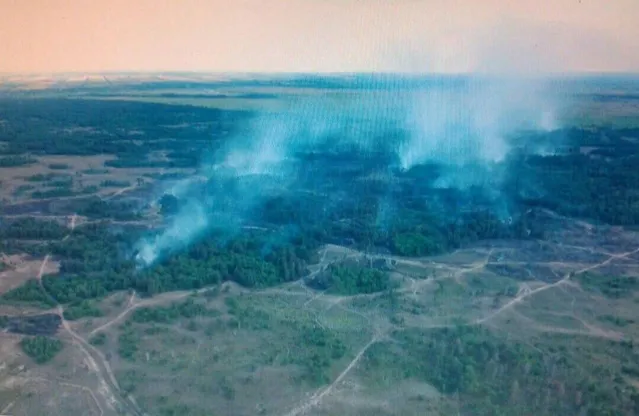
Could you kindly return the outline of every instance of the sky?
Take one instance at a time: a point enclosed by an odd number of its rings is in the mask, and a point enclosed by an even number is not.
[[[216,0],[0,0],[0,72],[24,73],[131,71],[292,72],[475,72],[480,71],[527,72],[639,72],[639,0]]]

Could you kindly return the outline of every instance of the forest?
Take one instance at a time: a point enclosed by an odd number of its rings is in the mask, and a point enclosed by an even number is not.
[[[146,295],[173,290],[195,289],[229,280],[247,287],[263,287],[299,279],[307,273],[307,266],[317,261],[315,251],[325,243],[341,244],[369,252],[413,256],[434,255],[485,239],[506,238],[544,239],[545,230],[536,217],[535,207],[548,208],[564,214],[612,224],[639,225],[639,147],[630,138],[639,136],[639,130],[603,128],[593,129],[565,129],[544,135],[525,133],[510,138],[514,149],[504,163],[508,168],[499,190],[501,201],[509,207],[507,219],[487,193],[492,190],[476,186],[467,189],[439,188],[433,184],[443,173],[438,166],[419,165],[406,172],[392,171],[395,181],[357,180],[388,164],[393,156],[383,151],[363,153],[344,148],[341,152],[312,150],[297,152],[295,162],[304,167],[304,174],[298,174],[286,188],[274,194],[236,178],[214,178],[192,191],[192,195],[207,195],[225,203],[210,207],[212,214],[235,214],[247,188],[264,193],[243,213],[242,221],[268,231],[243,231],[212,227],[188,248],[165,257],[149,269],[137,270],[131,253],[135,242],[144,236],[137,228],[113,234],[107,220],[144,219],[139,204],[88,197],[67,203],[76,214],[106,221],[79,227],[66,241],[57,241],[68,232],[61,224],[30,219],[4,221],[0,226],[3,250],[9,253],[25,250],[35,255],[50,252],[61,260],[60,274],[42,279],[47,290],[59,302],[76,304],[118,290],[132,289]],[[139,157],[159,148],[169,150],[169,161],[162,166],[196,166],[203,152],[198,147],[205,139],[210,150],[221,144],[251,114],[243,112],[145,103],[51,99],[5,99],[0,99],[0,108],[6,121],[0,125],[0,136],[8,144],[0,149],[11,160],[29,161],[29,155],[110,153],[119,157],[109,164],[116,170],[119,166],[150,166],[154,163]],[[335,266],[316,284],[349,293],[386,289],[383,274]],[[62,182],[57,188],[32,193],[34,197],[66,196],[65,177],[54,173],[30,176],[28,181]],[[47,303],[38,288],[28,285],[3,295],[7,299]],[[160,199],[161,212],[169,222],[187,201],[168,194]],[[561,144],[553,155],[542,156],[530,151],[529,145]],[[581,145],[595,148],[588,156],[579,151]],[[27,246],[22,240],[54,240]],[[126,134],[135,129],[135,141]],[[117,182],[104,182],[105,186],[115,186]]]
[[[116,155],[118,159],[110,163],[116,167],[138,166],[167,167],[164,163],[145,161],[145,156],[151,151],[166,150],[175,152],[168,166],[193,166],[198,162],[203,150],[215,148],[221,140],[230,135],[239,122],[248,118],[248,113],[193,107],[131,102],[51,98],[14,98],[0,97],[0,112],[4,121],[0,125],[0,140],[7,145],[0,146],[0,167],[11,167],[34,163],[36,155],[85,155],[108,154]]]
[[[523,207],[545,207],[567,216],[583,218],[604,224],[625,225],[639,225],[639,173],[636,167],[639,162],[639,128],[616,128],[602,127],[595,129],[568,129],[555,133],[552,138],[543,139],[551,143],[553,138],[564,144],[564,151],[551,155],[527,155],[523,153],[513,156],[511,160],[510,179],[506,188]]]

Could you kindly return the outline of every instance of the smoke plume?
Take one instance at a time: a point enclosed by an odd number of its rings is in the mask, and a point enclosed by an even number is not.
[[[439,188],[464,189],[474,186],[485,187],[497,201],[504,169],[502,163],[511,149],[509,137],[521,130],[546,131],[557,128],[556,104],[546,85],[539,80],[488,76],[394,80],[370,76],[353,80],[339,80],[345,85],[342,89],[318,88],[315,93],[300,97],[287,111],[258,113],[237,135],[222,145],[219,151],[201,165],[197,180],[190,178],[174,184],[169,192],[186,201],[164,231],[139,242],[137,259],[141,265],[148,266],[165,256],[186,247],[213,227],[241,233],[242,227],[251,227],[257,209],[268,199],[294,190],[321,194],[325,183],[338,180],[339,172],[348,169],[391,179],[424,165],[437,165],[440,173],[432,185]],[[343,198],[353,198],[347,185],[341,191],[319,198],[315,209],[328,213]],[[378,227],[385,227],[393,214],[395,203],[387,191],[378,200]],[[323,155],[324,159],[309,159],[309,155]],[[323,169],[312,168],[324,162]],[[504,210],[504,201],[497,203]]]

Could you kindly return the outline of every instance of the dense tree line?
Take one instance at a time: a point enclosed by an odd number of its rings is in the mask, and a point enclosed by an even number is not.
[[[32,175],[30,176],[25,178],[26,181],[31,182],[47,182],[52,181],[59,178],[71,178],[70,175],[64,175],[57,173],[51,173],[43,174],[38,174]]]
[[[102,187],[113,187],[120,188],[132,186],[130,181],[122,180],[105,180],[100,183],[101,188]]]
[[[48,168],[54,170],[66,170],[71,168],[71,166],[65,163],[52,163],[48,165]]]
[[[115,201],[105,201],[97,197],[94,197],[78,203],[75,207],[75,212],[81,215],[96,219],[105,219],[109,218],[117,220],[124,221],[140,219],[141,215],[138,211],[138,206],[135,202]]]
[[[234,281],[246,287],[265,287],[300,278],[305,272],[306,260],[298,257],[293,247],[284,247],[267,254],[260,252],[264,242],[257,237],[251,238],[244,237],[232,240],[222,246],[214,238],[197,243],[187,251],[166,259],[156,266],[140,274],[135,281],[135,288],[141,292],[150,294],[168,290],[195,289],[229,280]]]
[[[37,162],[37,160],[33,158],[28,156],[18,155],[11,155],[13,156],[0,157],[0,168],[6,168],[22,166],[33,164]]]
[[[194,150],[192,156],[188,158],[176,158],[169,160],[147,160],[141,159],[138,155],[132,154],[132,155],[104,162],[104,165],[108,167],[119,168],[155,168],[159,169],[164,168],[192,168],[197,166],[198,164],[200,154]]]
[[[10,220],[0,226],[0,239],[43,239],[45,240],[62,238],[69,233],[68,228],[53,221],[46,221],[31,217],[19,218],[14,220]]]
[[[39,191],[35,191],[30,194],[31,198],[36,199],[62,198],[70,197],[84,193],[90,193],[95,192],[96,189],[86,189],[82,191],[78,192],[70,188],[66,187],[59,187],[61,188],[48,189]]]
[[[0,110],[4,121],[0,127],[0,139],[8,143],[0,151],[7,156],[0,159],[0,166],[16,166],[36,162],[23,154],[81,155],[114,154],[120,158],[109,163],[115,166],[154,165],[146,157],[151,151],[164,150],[175,151],[173,165],[193,167],[197,165],[203,146],[208,146],[226,136],[237,126],[237,122],[248,117],[247,113],[207,108],[136,102],[48,98],[0,98]],[[128,134],[133,131],[138,132],[134,137]],[[187,152],[187,145],[193,150]]]
[[[33,256],[44,256],[49,252],[48,248],[48,244],[44,243],[40,243],[31,241],[24,241],[12,239],[2,239],[0,242],[0,252],[7,254],[27,254]]]
[[[144,323],[171,323],[180,318],[193,318],[199,316],[203,316],[210,315],[212,312],[203,305],[194,302],[192,298],[182,302],[175,302],[169,306],[165,307],[148,307],[136,309],[131,318],[133,322]]]

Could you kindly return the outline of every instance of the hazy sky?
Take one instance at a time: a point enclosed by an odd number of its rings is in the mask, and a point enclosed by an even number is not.
[[[266,71],[396,71],[461,72],[477,70],[600,71],[639,71],[639,0],[167,0],[0,0],[0,72],[82,72],[123,70],[148,71],[184,70],[261,72]]]

